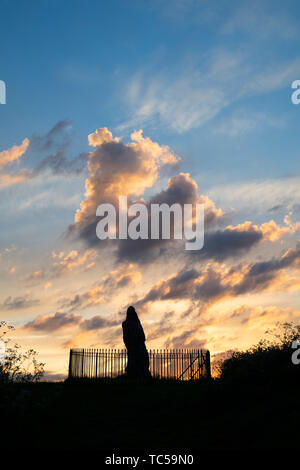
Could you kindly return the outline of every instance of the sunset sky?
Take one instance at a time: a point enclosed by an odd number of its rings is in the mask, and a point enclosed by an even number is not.
[[[292,82],[300,78],[300,5],[296,0],[283,3],[279,1],[131,0],[66,0],[1,1],[0,78],[7,84],[7,103],[0,106],[0,313],[0,319],[16,327],[15,336],[22,346],[35,348],[46,365],[47,377],[54,379],[67,373],[69,347],[123,348],[121,323],[129,304],[135,306],[144,327],[149,348],[207,347],[214,354],[237,348],[246,348],[262,337],[265,331],[279,321],[299,322],[300,258],[300,107],[291,103]],[[96,237],[96,207],[103,202],[115,203],[119,195],[127,195],[129,201],[143,200],[147,203],[203,203],[205,207],[205,244],[201,251],[186,251],[181,241],[150,240],[146,241],[115,240],[102,242]]]

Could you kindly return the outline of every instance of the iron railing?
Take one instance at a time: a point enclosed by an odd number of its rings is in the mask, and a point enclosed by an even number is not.
[[[151,376],[157,378],[166,378],[182,380],[194,380],[202,377],[206,377],[210,378],[210,352],[199,349],[172,349],[170,350],[148,350]],[[70,349],[69,372],[69,378],[116,378],[124,375],[126,371],[127,359],[127,350],[105,349]]]

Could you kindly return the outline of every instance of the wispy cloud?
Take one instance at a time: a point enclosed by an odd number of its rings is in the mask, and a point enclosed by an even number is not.
[[[153,127],[161,125],[176,133],[180,134],[202,126],[216,117],[225,108],[244,99],[245,97],[273,92],[284,87],[290,87],[291,83],[300,72],[300,62],[298,58],[287,60],[269,60],[262,65],[252,51],[245,49],[244,53],[237,51],[228,51],[224,47],[210,50],[209,58],[203,56],[192,65],[181,64],[178,73],[171,73],[163,70],[159,73],[148,70],[136,74],[129,83],[125,94],[130,117],[116,128],[121,131],[134,127],[147,126]],[[242,123],[235,119],[233,133],[253,128],[258,120],[263,121],[263,115],[244,116]],[[268,125],[277,125],[277,120],[266,117]]]
[[[15,310],[26,309],[39,304],[41,302],[37,299],[34,299],[31,294],[27,294],[14,297],[10,296],[5,299],[2,305],[2,308],[6,310]]]
[[[71,122],[67,120],[60,121],[56,124],[49,131],[42,135],[34,134],[30,139],[25,138],[20,146],[16,145],[9,149],[0,152],[0,188],[6,188],[16,184],[36,178],[48,172],[57,175],[71,176],[72,175],[79,175],[86,169],[87,153],[81,153],[72,158],[67,157],[67,152],[71,143],[71,136],[70,132],[71,126]],[[19,169],[19,168],[12,167],[14,163],[20,163],[20,158],[26,151],[32,155],[38,155],[38,159],[33,166]],[[10,171],[1,171],[3,167],[10,166]]]
[[[294,176],[295,177],[273,179],[259,180],[246,182],[233,183],[210,188],[207,193],[217,204],[221,204],[226,209],[234,206],[236,211],[250,214],[255,213],[265,214],[269,210],[284,211],[291,209],[299,203],[300,195],[300,177]]]
[[[245,111],[233,112],[229,117],[221,119],[220,123],[215,125],[213,132],[217,134],[221,134],[226,136],[233,137],[246,134],[255,130],[259,130],[264,128],[265,126],[279,128],[283,126],[284,122],[282,118],[277,118],[271,117],[264,113],[256,113]]]

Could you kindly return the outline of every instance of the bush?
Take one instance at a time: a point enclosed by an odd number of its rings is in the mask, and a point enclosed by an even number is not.
[[[265,333],[273,336],[273,340],[264,339],[249,349],[243,352],[238,351],[233,353],[231,357],[223,361],[220,367],[220,378],[227,381],[246,383],[261,382],[272,382],[280,380],[299,380],[300,366],[298,367],[292,363],[291,357],[293,352],[292,346],[292,342],[300,338],[300,325],[295,325],[291,323],[277,323],[275,329],[269,330]]]
[[[31,349],[22,353],[20,345],[15,343],[11,345],[11,339],[7,338],[7,333],[14,328],[3,321],[0,324],[0,340],[5,344],[5,354],[3,359],[0,364],[0,384],[5,384],[13,382],[34,382],[40,380],[44,373],[44,363],[38,362],[37,358],[38,354],[35,350]]]

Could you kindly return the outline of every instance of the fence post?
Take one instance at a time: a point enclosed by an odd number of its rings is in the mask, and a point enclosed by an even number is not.
[[[70,379],[72,376],[72,349],[70,349],[69,358],[69,365],[68,378]]]
[[[211,369],[210,356],[210,352],[208,351],[206,351],[206,374],[208,379],[211,379]]]

